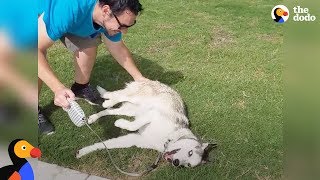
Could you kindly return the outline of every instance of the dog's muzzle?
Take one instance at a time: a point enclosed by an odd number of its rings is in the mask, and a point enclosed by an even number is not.
[[[173,163],[174,160],[173,161],[173,155],[179,151],[180,149],[181,148],[177,149],[176,149],[169,152],[165,152],[163,155],[163,158],[168,161],[168,162]],[[175,162],[177,163],[176,164],[178,163],[179,166],[179,161],[180,160],[176,159],[175,160],[179,160]],[[176,166],[175,163],[174,165]]]
[[[176,160],[172,160],[174,161],[172,162],[174,166],[179,166],[180,164],[179,159],[174,159]]]

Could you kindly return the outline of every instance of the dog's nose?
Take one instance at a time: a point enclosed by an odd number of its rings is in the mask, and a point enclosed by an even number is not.
[[[175,166],[179,166],[180,163],[178,159],[175,159],[173,162],[174,167]]]

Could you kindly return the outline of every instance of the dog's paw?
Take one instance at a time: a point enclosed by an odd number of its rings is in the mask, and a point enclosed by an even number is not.
[[[93,123],[99,119],[99,116],[96,114],[92,114],[94,115],[89,116],[88,120],[88,124],[92,124]]]
[[[110,93],[108,92],[104,92],[106,93],[101,94],[101,97],[105,99],[110,99]]]
[[[81,149],[77,151],[76,156],[77,159],[81,158],[84,154],[83,150]]]
[[[114,125],[119,128],[124,129],[128,129],[128,123],[130,122],[124,119],[119,119],[115,121]]]
[[[109,108],[113,106],[114,106],[115,102],[114,104],[114,101],[110,100],[105,100],[102,105],[104,108]]]

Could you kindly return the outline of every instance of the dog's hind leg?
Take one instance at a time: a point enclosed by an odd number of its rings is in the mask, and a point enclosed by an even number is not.
[[[131,133],[120,137],[107,140],[102,143],[96,143],[90,146],[85,147],[79,150],[76,155],[77,158],[80,158],[85,155],[95,151],[105,149],[105,145],[108,149],[122,148],[126,148],[134,146],[141,147],[139,148],[155,149],[140,135],[135,133]]]
[[[114,109],[106,109],[98,113],[91,115],[88,119],[88,123],[91,124],[101,117],[109,115],[123,115],[131,117],[131,116],[135,116],[137,110],[136,105],[132,104],[128,102],[126,102],[122,104],[121,107]]]

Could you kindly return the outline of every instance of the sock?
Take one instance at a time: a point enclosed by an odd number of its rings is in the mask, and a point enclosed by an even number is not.
[[[72,91],[76,91],[81,90],[87,87],[88,87],[89,83],[89,82],[85,84],[80,84],[76,82],[72,85],[71,89]]]

